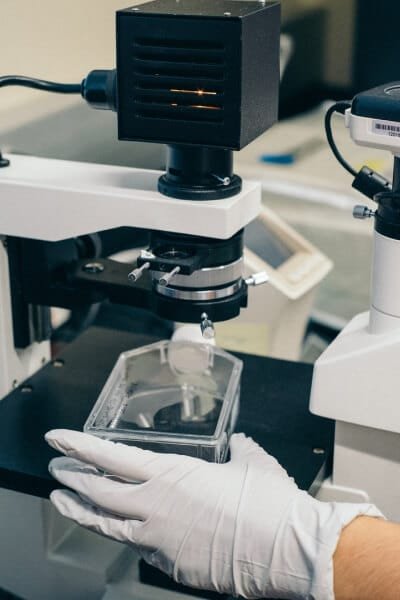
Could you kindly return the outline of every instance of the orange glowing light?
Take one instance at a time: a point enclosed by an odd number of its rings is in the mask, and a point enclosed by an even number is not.
[[[214,110],[220,110],[220,107],[216,106],[206,105],[190,105],[191,108],[201,109]]]
[[[170,89],[169,91],[173,93],[191,94],[195,94],[199,96],[208,95],[213,96],[218,95],[216,91],[197,90],[179,89]]]

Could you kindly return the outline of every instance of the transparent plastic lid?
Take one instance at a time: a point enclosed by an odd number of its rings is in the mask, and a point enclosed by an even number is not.
[[[109,438],[124,438],[132,440],[180,440],[186,443],[198,437],[203,445],[208,439],[210,444],[225,432],[234,405],[238,400],[242,362],[233,356],[213,346],[185,341],[163,341],[125,353],[120,356],[85,425],[85,430],[99,435],[104,434]]]

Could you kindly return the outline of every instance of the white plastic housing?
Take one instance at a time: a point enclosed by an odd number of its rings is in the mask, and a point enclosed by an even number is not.
[[[261,210],[261,187],[259,183],[244,181],[241,193],[227,199],[208,201],[186,201],[165,197],[157,191],[157,181],[162,172],[140,169],[83,163],[15,155],[7,155],[11,162],[10,166],[0,170],[0,234],[50,241],[56,241],[90,233],[126,226],[223,239],[228,239],[254,219]]]
[[[371,289],[371,310],[355,317],[325,351],[315,363],[310,403],[310,411],[316,414],[348,423],[400,433],[400,406],[398,389],[400,389],[400,371],[398,367],[398,357],[400,349],[400,241],[384,236],[374,231],[374,250]]]
[[[351,138],[359,145],[363,146],[372,147],[378,149],[387,150],[396,155],[400,155],[400,122],[395,122],[358,116],[351,113],[350,107],[345,114],[345,122],[350,131]]]
[[[400,403],[399,399],[400,381],[399,356],[400,350],[400,327],[381,335],[372,335],[369,331],[369,313],[365,312],[354,318],[315,363],[310,403],[310,409],[312,413],[340,421],[393,432],[400,433]]]
[[[380,334],[391,331],[395,328],[400,327],[400,240],[389,238],[374,231],[374,247],[372,277],[371,304],[370,332],[374,334]]]

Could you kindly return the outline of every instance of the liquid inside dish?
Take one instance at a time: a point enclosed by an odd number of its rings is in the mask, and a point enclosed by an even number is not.
[[[168,387],[145,389],[132,382],[128,385],[122,383],[114,392],[111,403],[115,410],[105,411],[104,427],[116,430],[145,431],[146,430],[155,432],[212,436],[215,431],[222,407],[223,399],[208,390],[187,384]]]

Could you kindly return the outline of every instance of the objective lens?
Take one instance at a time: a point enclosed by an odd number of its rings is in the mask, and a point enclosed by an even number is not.
[[[182,248],[177,249],[172,247],[170,248],[164,248],[156,250],[156,255],[160,258],[178,260],[183,259],[187,259],[194,254],[190,250],[180,249]]]

